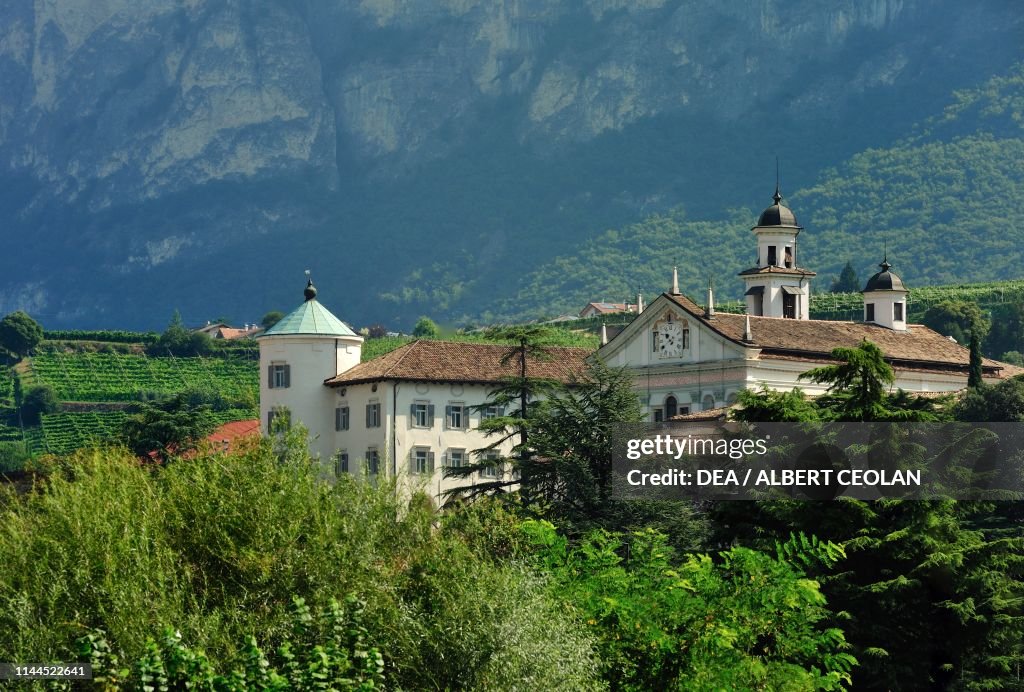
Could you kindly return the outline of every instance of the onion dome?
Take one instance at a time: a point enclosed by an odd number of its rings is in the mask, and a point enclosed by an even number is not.
[[[757,227],[785,226],[800,227],[793,212],[786,206],[782,204],[783,197],[777,184],[773,198],[774,204],[766,208],[761,214],[757,223]]]
[[[907,290],[899,276],[889,270],[892,266],[886,259],[878,265],[882,270],[869,278],[865,287],[862,293],[877,291],[905,291]]]

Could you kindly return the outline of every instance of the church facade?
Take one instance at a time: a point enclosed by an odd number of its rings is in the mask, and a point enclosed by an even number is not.
[[[650,420],[657,421],[733,405],[740,390],[767,388],[784,392],[799,387],[812,396],[824,392],[824,386],[798,379],[807,370],[836,362],[831,350],[840,347],[856,347],[866,339],[880,347],[897,375],[894,388],[919,393],[959,391],[967,386],[970,350],[924,326],[907,323],[907,290],[885,258],[865,285],[863,322],[810,320],[809,307],[813,271],[799,266],[798,239],[802,229],[776,186],[772,205],[765,209],[752,229],[757,247],[757,264],[738,273],[745,287],[746,315],[716,313],[710,287],[703,307],[680,293],[675,269],[671,288],[649,304],[627,327],[599,349],[596,355],[610,365],[629,368]],[[983,379],[993,381],[1024,372],[1021,368],[987,359],[983,360]]]

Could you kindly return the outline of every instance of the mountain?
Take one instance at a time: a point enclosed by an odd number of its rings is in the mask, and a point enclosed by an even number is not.
[[[1002,203],[1003,187],[1022,176],[1003,144],[1020,138],[1019,123],[992,115],[983,93],[996,77],[1012,83],[1021,53],[1024,13],[1010,0],[874,0],[870,2],[634,0],[508,0],[221,0],[163,3],[152,0],[8,0],[0,11],[0,313],[24,307],[50,327],[161,328],[177,307],[191,323],[223,315],[242,322],[296,303],[308,267],[326,303],[347,321],[408,327],[421,312],[447,322],[552,310],[597,290],[616,273],[624,286],[653,285],[655,270],[696,253],[723,281],[750,252],[743,228],[772,191],[776,155],[781,159],[784,188],[810,235],[835,238],[803,256],[823,271],[848,259],[862,232],[874,244],[905,205],[930,205],[928,190],[947,189],[965,155],[974,164],[954,207],[907,223],[919,251],[900,260],[909,281],[1000,278],[1014,269],[1010,222],[979,237],[960,224],[976,205]],[[661,253],[624,239],[620,261],[575,273],[576,286],[544,283],[558,264],[578,260],[613,227],[622,234],[660,219],[691,219],[657,243]],[[872,170],[899,150],[898,169],[912,173],[899,188]],[[949,245],[921,244],[936,219],[950,235]],[[651,278],[629,272],[639,259]],[[998,266],[963,259],[1001,257]]]

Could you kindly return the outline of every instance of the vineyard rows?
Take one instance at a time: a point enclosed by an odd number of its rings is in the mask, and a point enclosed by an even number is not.
[[[22,434],[19,428],[0,423],[0,443],[7,442],[20,442],[22,439]]]
[[[30,377],[35,383],[50,385],[60,400],[96,402],[115,401],[134,401],[154,395],[166,396],[193,389],[219,395],[229,400],[246,402],[255,405],[258,400],[258,366],[253,361],[233,358],[180,358],[172,357],[150,358],[144,355],[107,353],[75,353],[45,352],[32,357],[30,364]]]
[[[89,445],[113,439],[119,435],[126,417],[131,414],[122,411],[98,411],[94,412],[66,412],[42,415],[42,435],[33,443],[37,451],[58,454],[65,454]],[[258,414],[255,410],[245,409],[230,409],[222,411],[211,412],[209,415],[215,426],[232,421],[256,418]]]
[[[0,366],[0,406],[9,405],[13,405],[14,393],[13,380],[9,370],[5,367]]]

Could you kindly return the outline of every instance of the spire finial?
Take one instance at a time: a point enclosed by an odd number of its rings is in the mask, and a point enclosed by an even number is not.
[[[775,191],[773,195],[773,199],[776,205],[780,204],[783,197],[780,191],[779,163],[777,155],[776,158],[776,184]]]
[[[678,282],[678,274],[677,267],[673,266],[672,278],[671,295],[678,295],[680,294]]]
[[[308,269],[304,271],[307,278],[307,284],[303,292],[306,301],[313,300],[317,294],[317,290],[313,284],[311,277],[311,273]]]
[[[888,262],[887,257],[887,241],[885,241],[883,247],[883,262],[878,265],[883,271],[888,271],[892,265]]]
[[[715,315],[713,289],[713,278],[709,275],[708,279],[707,296],[707,305],[705,309],[705,317],[708,319],[713,319]]]

